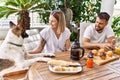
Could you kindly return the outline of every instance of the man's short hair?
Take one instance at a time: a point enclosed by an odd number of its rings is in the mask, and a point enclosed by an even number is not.
[[[98,17],[101,19],[105,19],[107,22],[109,20],[110,16],[108,13],[104,12],[100,12],[97,16]]]

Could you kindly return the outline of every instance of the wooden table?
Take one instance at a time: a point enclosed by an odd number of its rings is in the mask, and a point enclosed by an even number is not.
[[[41,62],[37,62],[31,66],[30,71],[29,69],[28,75],[29,80],[120,80],[120,60],[116,60],[103,65],[99,66],[95,64],[94,63],[94,67],[92,68],[87,68],[85,64],[85,60],[84,58],[78,61],[77,62],[81,63],[83,67],[83,70],[81,72],[74,74],[60,74],[51,72],[48,68],[48,67],[47,63]],[[69,52],[64,52],[60,53],[56,53],[56,57],[53,59],[58,59],[62,60],[71,61],[70,59],[70,55]]]

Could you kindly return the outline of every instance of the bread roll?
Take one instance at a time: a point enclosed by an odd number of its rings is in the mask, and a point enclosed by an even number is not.
[[[70,71],[70,67],[66,67],[58,66],[54,66],[53,69],[55,71]]]
[[[108,57],[112,57],[113,56],[113,52],[111,51],[107,51],[106,53]]]
[[[97,56],[98,55],[98,51],[94,49],[93,48],[92,52],[94,56]]]
[[[103,60],[107,59],[106,58],[106,53],[100,53],[100,58]]]
[[[50,62],[49,60],[47,64],[52,65],[59,65],[64,66],[73,65],[77,63],[68,62],[70,61],[58,60],[50,60]]]
[[[105,49],[102,48],[97,51],[100,53],[105,53]]]

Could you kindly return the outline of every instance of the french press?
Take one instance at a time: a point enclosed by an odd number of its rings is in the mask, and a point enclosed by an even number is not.
[[[73,60],[80,60],[84,55],[84,48],[80,47],[80,45],[78,41],[76,40],[72,43],[71,47],[70,58]]]

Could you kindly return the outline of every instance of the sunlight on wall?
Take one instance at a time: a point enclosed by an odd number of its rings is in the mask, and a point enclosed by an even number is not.
[[[117,0],[117,3],[114,5],[114,9],[113,16],[117,16],[120,15],[120,0]]]
[[[117,0],[117,2],[114,6],[115,9],[120,9],[120,0]]]

